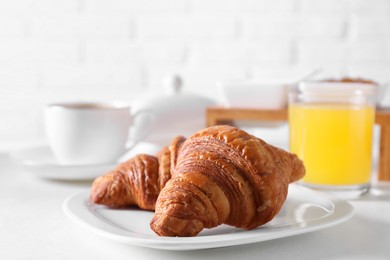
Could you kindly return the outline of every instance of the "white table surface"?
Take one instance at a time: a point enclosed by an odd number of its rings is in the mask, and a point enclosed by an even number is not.
[[[109,240],[89,232],[66,217],[62,209],[62,203],[67,197],[76,192],[90,189],[91,182],[75,182],[51,181],[36,177],[28,172],[20,171],[10,160],[4,152],[0,157],[0,259],[127,259],[249,259],[390,259],[390,183],[378,183],[370,193],[358,199],[350,201],[356,210],[354,216],[348,221],[327,229],[306,234],[247,245],[195,251],[167,251],[130,246]]]

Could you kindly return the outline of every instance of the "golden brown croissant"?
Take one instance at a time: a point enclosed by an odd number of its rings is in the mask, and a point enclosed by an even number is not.
[[[134,205],[146,210],[154,210],[156,201],[161,189],[165,186],[165,184],[171,177],[171,169],[176,165],[176,158],[181,145],[186,138],[179,136],[174,139],[169,147],[165,147],[157,154],[157,158],[151,155],[141,154],[137,155],[121,164],[115,169],[107,174],[94,180],[91,190],[90,198],[92,202],[112,207],[122,207]]]
[[[113,171],[104,176],[97,178],[93,183],[90,197],[93,202],[113,207],[136,205],[143,209],[152,210],[156,207],[156,211],[151,223],[151,228],[158,234],[164,236],[195,236],[204,228],[211,228],[223,223],[238,227],[249,229],[262,225],[272,219],[278,212],[286,199],[288,184],[301,178],[305,171],[303,164],[296,156],[287,152],[267,144],[263,141],[236,128],[227,126],[217,126],[202,130],[187,140],[180,136],[174,139],[169,147],[165,147],[157,154],[157,158],[149,155],[138,155],[120,165]]]
[[[287,196],[289,183],[299,179],[306,173],[302,162],[297,156],[272,146],[257,138],[239,129],[228,126],[216,126],[202,130],[185,141],[182,145],[176,160],[176,165],[172,173],[172,177],[161,191],[156,202],[155,213],[150,223],[151,228],[160,236],[195,236],[204,228],[212,228],[224,223],[233,226],[248,229],[252,229],[268,222],[278,213]]]

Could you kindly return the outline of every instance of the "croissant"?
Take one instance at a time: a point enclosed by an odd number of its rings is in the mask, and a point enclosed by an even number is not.
[[[156,201],[161,189],[165,186],[166,183],[171,177],[172,168],[176,165],[176,158],[181,145],[186,138],[179,136],[172,141],[169,147],[165,147],[155,156],[144,154],[140,154],[122,163],[114,170],[94,180],[91,190],[90,199],[92,202],[114,208],[130,206],[137,206],[142,209],[149,210],[154,210]]]
[[[183,136],[176,137],[168,147],[164,147],[156,156],[140,154],[121,164],[111,172],[96,179],[92,185],[90,199],[95,203],[113,207],[121,207],[134,205],[147,210],[156,210],[149,226],[159,235],[164,236],[195,236],[205,228],[211,228],[224,223],[230,225],[247,229],[251,229],[270,221],[279,211],[287,196],[288,184],[301,178],[305,173],[305,168],[301,160],[295,155],[270,145],[260,139],[234,127],[226,126],[216,126],[202,130],[186,140]]]
[[[211,228],[224,224],[246,229],[252,229],[268,222],[279,212],[287,196],[288,184],[301,178],[305,173],[305,169],[301,160],[295,155],[270,145],[259,139],[239,129],[228,126],[216,126],[202,130],[185,141],[181,146],[171,178],[160,192],[155,207],[155,212],[150,224],[153,231],[161,236],[195,236],[205,228]]]

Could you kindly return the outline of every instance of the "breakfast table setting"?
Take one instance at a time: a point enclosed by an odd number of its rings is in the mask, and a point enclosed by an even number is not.
[[[384,181],[373,184],[371,191],[360,198],[347,201],[353,206],[353,214],[341,223],[313,232],[257,242],[225,247],[222,243],[221,247],[193,250],[182,250],[179,245],[168,250],[151,248],[120,242],[107,236],[95,233],[74,222],[64,213],[63,206],[65,200],[71,195],[89,191],[92,181],[52,180],[43,178],[22,170],[10,159],[9,155],[3,153],[0,160],[1,218],[0,229],[1,259],[127,259],[131,258],[156,259],[255,259],[263,258],[282,259],[388,259],[390,252],[388,245],[390,238],[390,184]],[[211,243],[218,240],[217,236]]]
[[[270,84],[271,90],[283,86],[276,94],[284,98],[277,107],[250,107],[249,116],[245,116],[248,108],[237,109],[204,97],[182,93],[180,77],[168,80],[165,94],[146,96],[131,105],[125,102],[62,102],[48,104],[44,109],[46,136],[41,140],[6,140],[0,148],[0,259],[292,259],[390,259],[390,183],[385,133],[389,122],[386,111],[377,108],[377,86],[369,82],[304,82],[287,92],[297,94],[288,98],[285,84]],[[262,140],[261,132],[251,133],[238,123],[237,119],[249,119],[269,128],[282,126],[286,129],[285,136],[274,143]],[[262,89],[269,95],[259,94],[255,97],[266,96],[272,105],[279,104],[262,83]],[[240,86],[247,95],[255,83],[251,82]],[[374,125],[378,123],[378,112],[375,118],[375,107],[379,112],[380,131],[375,131]],[[222,92],[231,87],[230,83],[220,84]],[[223,115],[221,105],[231,113]],[[272,123],[278,109],[281,114]]]

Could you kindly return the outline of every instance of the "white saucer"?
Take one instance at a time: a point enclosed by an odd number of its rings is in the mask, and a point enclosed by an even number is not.
[[[37,176],[44,178],[56,180],[90,180],[102,175],[107,172],[114,169],[119,163],[139,153],[144,153],[154,155],[160,150],[160,147],[151,143],[142,142],[138,144],[130,151],[123,156],[116,162],[108,164],[86,165],[60,165],[54,157],[50,149],[47,145],[42,145],[11,151],[10,156],[16,164],[20,166],[24,170],[29,172]]]

